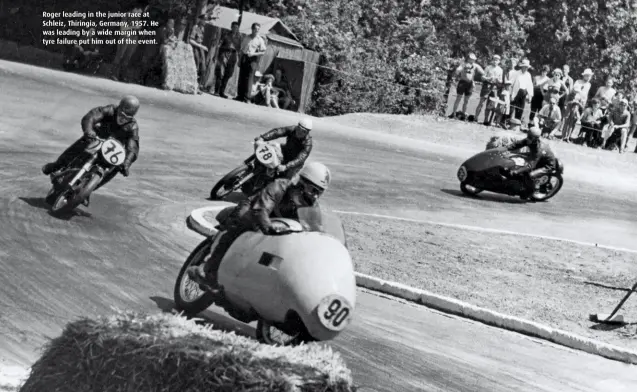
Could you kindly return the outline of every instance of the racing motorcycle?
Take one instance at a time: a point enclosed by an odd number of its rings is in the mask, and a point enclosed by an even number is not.
[[[260,232],[249,231],[238,237],[215,268],[217,282],[202,284],[192,281],[186,272],[189,267],[201,264],[216,244],[216,236],[209,237],[199,244],[187,258],[178,275],[174,289],[176,308],[187,315],[194,316],[214,304],[218,305],[234,318],[245,323],[257,321],[256,336],[260,342],[275,345],[295,345],[307,342],[331,340],[339,334],[351,323],[356,301],[356,283],[352,261],[347,246],[342,223],[336,215],[309,206],[298,210],[299,220],[272,218],[272,223],[286,229],[280,235],[265,235]],[[234,207],[217,207],[217,220]],[[188,224],[191,230],[201,233]]]
[[[254,153],[249,157],[239,166],[228,173],[215,184],[211,190],[210,195],[210,200],[222,200],[231,193],[239,190],[247,196],[253,195],[265,186],[276,174],[276,168],[281,162],[283,158],[280,144],[267,142],[258,142],[254,144]]]
[[[57,213],[70,211],[84,202],[100,183],[104,177],[124,163],[126,156],[126,150],[122,143],[113,138],[102,139],[97,137],[91,140],[83,152],[76,157],[65,167],[51,174],[52,186],[45,199],[51,207],[52,212]]]
[[[487,191],[514,196],[521,196],[525,190],[523,179],[519,176],[513,176],[508,172],[519,167],[525,166],[529,160],[529,154],[512,151],[508,151],[503,147],[498,147],[481,152],[466,160],[457,171],[457,177],[460,182],[460,189],[465,195],[475,196],[483,191]],[[556,195],[560,190],[563,184],[563,177],[564,167],[561,161],[557,159],[556,167],[553,171],[535,179],[535,191],[530,198],[534,201],[545,201]]]

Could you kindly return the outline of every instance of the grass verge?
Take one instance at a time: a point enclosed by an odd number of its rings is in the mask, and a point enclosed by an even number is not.
[[[276,347],[264,345],[248,338],[198,325],[193,321],[173,315],[161,314],[149,315],[130,313],[122,313],[108,318],[84,319],[68,324],[61,335],[50,342],[40,359],[33,365],[30,375],[20,392],[43,391],[157,391],[355,391],[350,372],[339,355],[326,346],[315,344],[292,347]]]
[[[629,288],[635,281],[635,255],[565,242],[468,230],[424,223],[345,215],[343,219],[356,271],[430,291],[503,313],[517,316],[608,343],[637,350],[637,294],[627,301],[621,311],[632,324],[615,327],[606,327],[590,322],[587,317],[591,313],[610,313],[626,293],[584,283],[589,280],[613,286]]]

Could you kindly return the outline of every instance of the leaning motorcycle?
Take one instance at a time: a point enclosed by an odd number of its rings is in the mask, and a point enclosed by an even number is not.
[[[280,144],[267,142],[258,142],[254,144],[254,153],[249,157],[239,166],[228,173],[215,184],[211,190],[210,195],[210,200],[223,200],[229,193],[240,191],[247,196],[252,195],[264,187],[276,174],[276,168],[281,162],[283,158],[281,150]]]
[[[83,202],[95,189],[106,175],[115,170],[124,163],[126,156],[125,147],[117,140],[113,138],[102,139],[94,138],[89,143],[85,150],[65,167],[51,175],[52,187],[48,193],[45,200],[51,207],[52,212],[57,213],[71,211]]]
[[[457,171],[457,177],[460,182],[460,188],[463,193],[471,196],[475,196],[483,191],[487,191],[514,196],[522,196],[526,189],[523,180],[520,176],[511,176],[510,171],[520,167],[526,166],[530,159],[529,154],[505,150],[507,148],[499,147],[481,152],[466,160]],[[535,191],[530,198],[534,201],[545,201],[555,196],[562,189],[564,167],[561,161],[557,158],[556,167],[553,171],[535,179]]]
[[[201,242],[187,258],[178,275],[174,289],[176,308],[187,315],[194,316],[214,304],[218,305],[234,318],[245,323],[257,321],[256,338],[263,343],[277,345],[297,345],[305,342],[330,340],[336,337],[351,323],[356,301],[356,283],[352,261],[347,247],[342,223],[335,214],[327,213],[316,208],[308,207],[298,209],[299,220],[272,218],[272,223],[285,229],[280,235],[265,235],[260,232],[248,231],[237,238],[215,269],[217,281],[211,284],[201,284],[191,280],[187,273],[189,267],[201,264],[217,243],[217,236],[210,237]],[[227,207],[216,215],[227,214],[232,207]]]

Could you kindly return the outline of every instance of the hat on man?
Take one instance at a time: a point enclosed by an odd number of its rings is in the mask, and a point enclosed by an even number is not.
[[[501,56],[496,54],[494,56],[493,54],[493,59],[500,60],[501,60]]]
[[[588,68],[587,69],[586,68],[582,74],[582,76],[591,75],[592,77],[593,73],[592,69]]]
[[[523,59],[519,64],[518,62],[518,67],[524,67],[531,68],[531,67],[530,63],[528,59]]]
[[[477,60],[477,58],[475,54],[474,53],[470,53],[468,56],[469,59],[473,60]]]

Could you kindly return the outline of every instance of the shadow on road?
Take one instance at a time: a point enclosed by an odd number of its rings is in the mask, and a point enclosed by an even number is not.
[[[239,335],[254,338],[255,336],[255,329],[246,324],[240,322],[232,318],[209,309],[208,309],[195,316],[183,316],[189,319],[195,319],[196,324],[210,326],[214,329],[225,332],[233,332]],[[176,306],[174,301],[165,297],[153,296],[149,298],[155,302],[157,306],[162,312],[167,313],[177,314]]]
[[[53,213],[50,209],[50,205],[46,203],[45,198],[41,197],[19,197],[19,199],[31,206],[40,209],[47,210],[48,215],[61,220],[68,221],[72,218],[76,216],[89,217],[93,216],[89,213],[84,211],[77,208],[69,212],[63,213]]]
[[[453,196],[467,198],[471,199],[488,201],[512,204],[521,204],[528,203],[527,201],[520,199],[516,197],[487,192],[486,191],[474,196],[470,196],[466,195],[459,190],[445,189],[441,189],[442,192]]]

